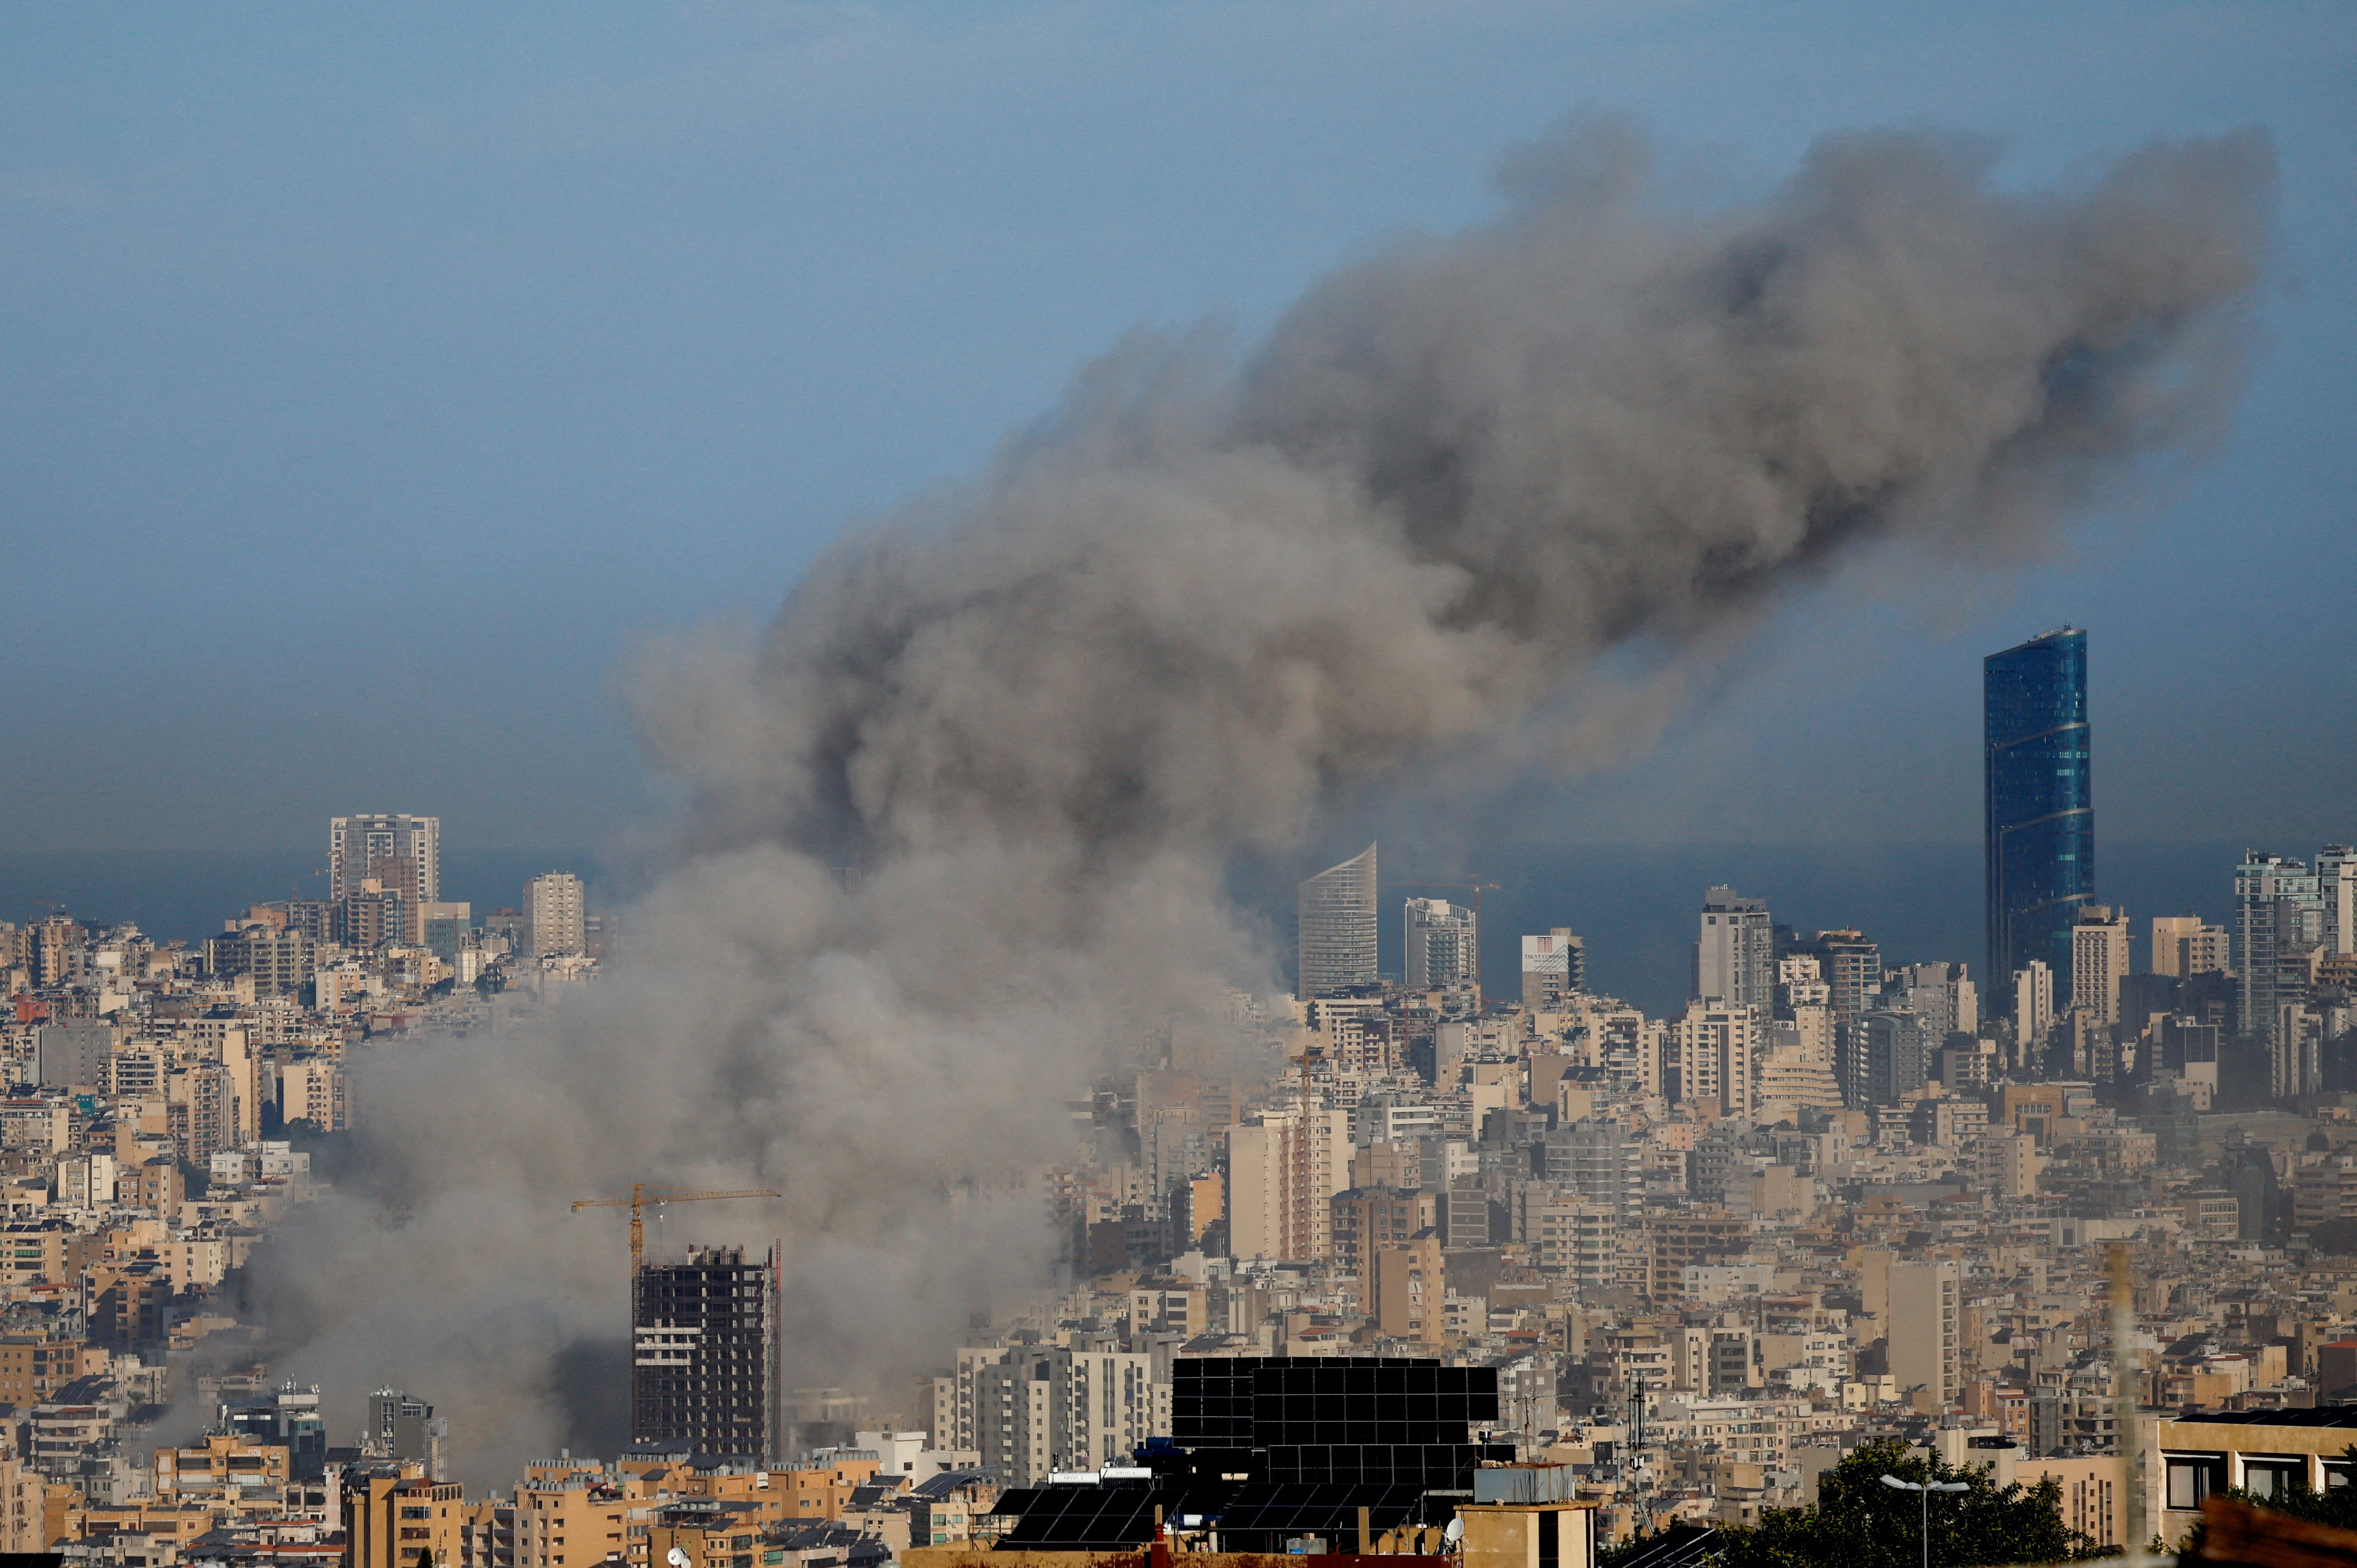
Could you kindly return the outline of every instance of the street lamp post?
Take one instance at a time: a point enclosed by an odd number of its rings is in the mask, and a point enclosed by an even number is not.
[[[1643,1466],[1646,1444],[1646,1403],[1650,1386],[1641,1379],[1635,1381],[1628,1404],[1628,1443],[1631,1487],[1639,1513],[1641,1530],[1651,1530],[1651,1521]]]
[[[1930,1494],[1934,1491],[1946,1492],[1959,1492],[1970,1490],[1969,1483],[1930,1480],[1921,1483],[1908,1481],[1885,1472],[1880,1477],[1884,1485],[1896,1488],[1916,1492],[1921,1496],[1921,1549],[1923,1568],[1929,1568],[1928,1506]]]

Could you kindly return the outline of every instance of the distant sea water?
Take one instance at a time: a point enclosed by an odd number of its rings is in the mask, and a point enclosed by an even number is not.
[[[133,924],[158,941],[178,938],[194,942],[222,931],[224,921],[257,903],[292,897],[326,897],[326,857],[320,851],[195,852],[81,851],[0,851],[0,920],[20,922],[39,918],[53,902],[87,925]],[[592,852],[576,848],[465,849],[444,847],[440,891],[446,900],[469,902],[478,917],[493,908],[517,907],[526,880],[545,871],[571,871],[591,881],[591,902],[596,903],[598,866]]]
[[[1690,948],[1705,888],[1718,882],[1767,901],[1775,919],[1806,929],[1857,927],[1879,942],[1886,962],[1964,961],[1981,979],[1984,947],[1981,853],[1976,843],[1858,844],[1499,845],[1480,853],[1478,872],[1502,886],[1483,897],[1482,961],[1487,992],[1501,998],[1519,994],[1519,935],[1566,925],[1586,937],[1591,989],[1628,999],[1658,1015],[1683,1005],[1689,983]],[[0,920],[35,919],[52,899],[89,924],[135,923],[154,938],[200,940],[255,901],[325,895],[324,854],[316,852],[191,853],[0,851]],[[2136,921],[2138,967],[2146,961],[2150,915],[2191,913],[2231,924],[2233,868],[2247,845],[2240,842],[2105,842],[2097,846],[2098,897],[2126,908]],[[592,851],[562,848],[445,849],[443,896],[469,902],[478,913],[517,904],[525,880],[543,871],[573,870],[590,879],[592,904],[598,901],[599,865]],[[1291,943],[1293,869],[1259,866],[1231,884],[1238,897],[1259,912],[1273,940]],[[1413,892],[1467,900],[1461,891],[1385,880],[1380,932],[1386,972],[1403,968],[1403,900]],[[2317,845],[2257,845],[2308,858]],[[1385,845],[1384,870],[1395,864],[1393,846]]]

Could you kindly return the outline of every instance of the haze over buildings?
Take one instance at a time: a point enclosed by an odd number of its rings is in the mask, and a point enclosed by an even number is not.
[[[1859,573],[1948,607],[1954,574],[2051,559],[2069,525],[2216,436],[2244,386],[2276,164],[2265,136],[2206,128],[2054,179],[1938,133],[1827,135],[1777,180],[1705,177],[1618,121],[1587,118],[1512,152],[1492,214],[1368,247],[1262,330],[1125,338],[971,479],[833,548],[763,632],[676,636],[635,658],[622,685],[684,808],[678,844],[621,926],[560,870],[475,908],[441,897],[436,818],[337,819],[328,896],[257,902],[199,948],[50,916],[7,928],[11,1281],[0,1399],[36,1412],[0,1495],[66,1500],[58,1529],[104,1552],[202,1520],[215,1551],[324,1549],[339,1525],[354,1568],[570,1568],[729,1556],[853,1568],[986,1528],[999,1488],[1096,1470],[1002,1517],[1117,1513],[1157,1436],[1258,1456],[1202,1465],[1218,1487],[1317,1488],[1321,1538],[1343,1528],[1329,1489],[1383,1472],[1426,1506],[1482,1472],[1476,1419],[1516,1455],[1557,1455],[1610,1533],[1798,1502],[1817,1459],[1867,1439],[2018,1437],[2103,1539],[2118,1539],[2089,1247],[2116,1238],[2138,1248],[2149,1402],[2169,1409],[2325,1394],[2349,1315],[2330,1244],[2349,1210],[2349,854],[2252,859],[2165,927],[2093,885],[2083,667],[1988,687],[1989,953],[1914,950],[1847,910],[1800,929],[1783,889],[1718,867],[1703,878],[1691,993],[1665,1009],[1595,993],[1587,957],[1628,934],[1541,907],[1523,921],[1520,996],[1480,988],[1478,915],[1441,897],[1386,901],[1374,847],[1299,885],[1290,973],[1281,920],[1237,907],[1234,859],[1281,859],[1367,798],[1626,763],[1698,699],[1771,715],[1807,682],[1716,688],[1792,624],[1846,625]],[[447,150],[435,186],[599,164],[593,147],[766,100],[689,71],[695,109],[554,94],[520,132],[399,104],[382,135]],[[1972,728],[1820,699],[1761,758],[1685,774],[1748,781],[1804,754],[1868,816],[1908,792],[1808,740],[1839,728],[1925,737],[1968,779]],[[746,1213],[680,1215],[645,1270],[570,1203],[650,1182],[781,1191]],[[404,491],[460,522],[461,549],[388,551],[422,573],[496,554],[525,494],[575,484],[563,443],[528,484]],[[471,637],[450,709],[535,724],[534,688],[589,689],[587,659],[525,667]],[[217,220],[296,275],[321,248],[472,278],[514,233],[310,246]],[[673,520],[735,485],[769,513],[806,486],[719,466],[637,497],[632,549],[694,549]],[[2155,1493],[2328,1472],[2173,1426]],[[405,737],[367,764],[474,776],[462,726],[404,721],[394,680],[338,734]],[[157,186],[10,173],[0,199],[111,233]],[[598,427],[599,375],[523,357],[495,405]],[[222,1430],[130,1458],[174,1353],[221,1357],[188,1421]],[[528,552],[536,574],[618,575],[597,520],[568,518]],[[708,405],[640,391],[626,418],[702,451],[738,439]],[[732,294],[727,337],[748,364],[827,357],[753,320]],[[312,1381],[354,1450],[302,1475]],[[920,401],[985,326],[932,322]],[[276,796],[451,808],[365,768],[369,788]],[[488,364],[541,328],[486,293]],[[578,277],[682,276],[558,244]],[[110,781],[53,732],[22,764]],[[1458,837],[1491,827],[1471,786],[1430,814]],[[24,440],[53,440],[59,386],[32,383]],[[778,294],[808,286],[791,246],[749,267]],[[1245,1491],[1227,1530],[1276,1551],[1300,1518],[1247,1525]],[[715,235],[690,209],[608,230]],[[60,318],[145,334],[55,287]],[[461,420],[482,447],[530,449],[511,423]],[[1322,1402],[1440,1397],[1410,1418]],[[967,139],[922,116],[895,131],[938,149]],[[473,382],[424,370],[433,417]],[[1658,1455],[1620,1423],[1652,1397]],[[403,644],[441,657],[401,591]],[[651,297],[631,330],[676,343]],[[45,538],[124,537],[48,518]],[[1311,179],[1286,204],[1349,203]],[[694,187],[705,157],[654,158]],[[303,485],[292,454],[250,468]]]
[[[2233,140],[2135,155],[2087,192],[2023,202],[1944,144],[1901,134],[1829,141],[1778,195],[1701,219],[1645,208],[1626,129],[1599,124],[1529,153],[1514,213],[1444,244],[1371,256],[1301,302],[1253,360],[1231,370],[1182,345],[1140,345],[1103,366],[974,494],[959,519],[850,543],[817,570],[758,647],[681,647],[640,676],[651,741],[696,800],[689,857],[637,911],[630,967],[588,1008],[518,1036],[488,1079],[477,1052],[431,1046],[381,1062],[362,1136],[399,1219],[355,1187],[306,1211],[300,1269],[280,1274],[315,1363],[379,1379],[441,1354],[414,1341],[411,1293],[341,1289],[361,1273],[487,1323],[521,1272],[554,1319],[473,1335],[435,1383],[486,1445],[546,1444],[546,1348],[609,1336],[611,1279],[550,1207],[667,1170],[693,1185],[778,1187],[796,1269],[780,1303],[791,1379],[891,1382],[909,1352],[1043,1269],[1009,1161],[1059,1134],[1060,1096],[1039,1094],[1232,1015],[1222,996],[1274,990],[1271,966],[1227,906],[1216,869],[1231,845],[1272,843],[1308,824],[1330,789],[1485,746],[1580,703],[1583,673],[1623,638],[1733,634],[1758,604],[1850,545],[2027,540],[2057,527],[2104,453],[2127,464],[2233,395],[2234,364],[2213,349],[2242,308],[2266,168],[2256,144]],[[1829,1062],[1805,1032],[1777,1047],[1749,1004],[1612,1028],[1642,1082],[1748,1116],[1770,1060],[1799,1095],[1827,1074],[1879,1102],[1921,1092],[1948,1044],[1888,1007],[1869,933],[1797,935],[1788,953],[1818,959],[1830,1019],[1861,1045]],[[1275,1252],[1316,1248],[1330,1225],[1313,1197],[1340,1162],[1328,1109],[1265,1122],[1254,1223]],[[1303,992],[1375,979],[1379,885],[1372,852],[1314,878],[1304,891]],[[1947,314],[1855,315],[1860,275],[1936,280]],[[1395,1061],[1402,1026],[1333,1010],[1335,1050]],[[1780,322],[1773,353],[1718,285],[1727,266],[1759,263],[1753,297]],[[1435,1073],[1509,1044],[1481,1022],[1435,1035]],[[2061,344],[2099,344],[2067,398],[2037,380]],[[882,1074],[896,1085],[889,1116],[845,1120],[835,1108]],[[1910,245],[1854,247],[1901,208]],[[1723,368],[1706,378],[1665,345],[1691,338]],[[2027,275],[2058,308],[2010,309]],[[1811,422],[1773,417],[1805,385]],[[527,1159],[509,1135],[519,1116],[537,1130]],[[1620,402],[1587,395],[1606,363]],[[1437,399],[1426,365],[1458,366]]]

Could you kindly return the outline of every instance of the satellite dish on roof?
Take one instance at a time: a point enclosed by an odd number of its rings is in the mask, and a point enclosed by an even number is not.
[[[1461,1518],[1452,1518],[1444,1528],[1442,1534],[1444,1545],[1452,1547],[1460,1541],[1464,1532],[1463,1521]]]
[[[680,1546],[673,1545],[666,1553],[666,1562],[670,1568],[690,1568],[690,1557]]]

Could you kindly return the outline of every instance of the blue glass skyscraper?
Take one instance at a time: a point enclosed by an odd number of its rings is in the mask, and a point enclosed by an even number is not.
[[[2072,966],[2072,927],[2077,909],[2094,897],[2093,834],[2084,631],[2065,627],[1985,658],[1985,776],[1987,961],[1985,993],[2000,1011],[2011,1008],[2013,973],[2033,960],[2044,960],[2061,984],[2067,984]]]

